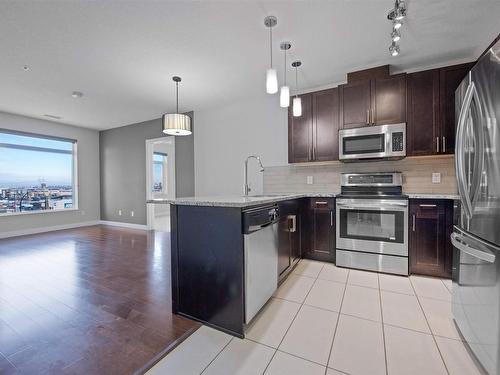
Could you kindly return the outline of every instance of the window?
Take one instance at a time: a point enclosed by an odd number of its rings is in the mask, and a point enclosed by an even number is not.
[[[167,162],[167,154],[158,152],[153,152],[153,182],[152,193],[162,193],[167,194],[167,186],[166,175],[165,171]]]
[[[76,183],[76,141],[67,139],[49,137],[25,133],[6,131],[0,129],[0,215],[5,215],[19,213],[77,208]]]

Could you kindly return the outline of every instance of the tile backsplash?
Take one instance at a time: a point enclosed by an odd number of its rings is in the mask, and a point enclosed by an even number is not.
[[[334,162],[266,167],[264,172],[263,187],[264,193],[311,192],[340,192],[340,173],[381,172],[397,171],[403,173],[403,193],[427,193],[456,194],[457,190],[455,174],[455,164],[453,155],[437,156],[408,157],[402,160],[394,161],[361,162],[353,163]],[[432,183],[432,173],[440,173],[440,183]],[[313,184],[308,184],[311,180],[311,175]]]

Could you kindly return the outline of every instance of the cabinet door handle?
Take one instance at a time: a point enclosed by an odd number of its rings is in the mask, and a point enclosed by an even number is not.
[[[435,204],[420,204],[419,207],[426,208],[434,208],[438,206]]]
[[[412,216],[412,231],[415,232],[415,224],[416,218],[414,213]]]
[[[312,159],[315,160],[316,160],[316,148],[317,147],[313,146],[312,151]]]
[[[372,108],[371,111],[371,122],[373,126],[375,123],[375,108]]]
[[[330,211],[330,224],[332,228],[333,226],[333,211]]]
[[[316,201],[315,204],[318,205],[326,205],[329,203],[326,201]]]
[[[436,137],[436,153],[439,153],[439,137]]]
[[[445,153],[446,151],[446,137],[443,136],[442,139],[442,152]]]
[[[310,144],[308,151],[308,160],[311,161],[312,159],[312,147]]]
[[[370,112],[369,108],[366,112],[366,124],[369,125],[370,123]]]

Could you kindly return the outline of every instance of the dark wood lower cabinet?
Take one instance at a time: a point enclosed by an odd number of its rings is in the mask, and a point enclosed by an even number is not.
[[[450,240],[450,235],[452,231],[453,219],[453,201],[449,200],[414,200],[410,200],[409,225],[409,240],[410,274],[417,274],[440,277],[451,277],[452,251],[452,246]]]
[[[300,234],[301,222],[300,218],[301,200],[290,200],[290,201],[279,202],[280,221],[278,227],[278,275],[284,275],[294,263],[300,259],[301,255],[301,249]]]
[[[334,198],[312,198],[308,200],[308,204],[305,208],[306,212],[304,216],[308,222],[302,227],[305,227],[305,240],[303,256],[305,258],[331,262],[335,262],[335,202]]]

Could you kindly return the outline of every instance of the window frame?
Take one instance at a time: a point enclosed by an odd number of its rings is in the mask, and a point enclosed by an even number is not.
[[[6,213],[0,213],[0,218],[20,215],[41,214],[55,213],[75,211],[79,211],[78,170],[78,143],[77,139],[68,138],[43,134],[0,128],[0,133],[36,138],[72,143],[72,148],[71,152],[72,158],[72,200],[73,200],[71,208],[54,209],[50,209],[31,211],[25,211]],[[30,148],[34,151],[39,151],[43,152],[43,149],[51,150],[50,148],[26,146],[25,150]],[[16,149],[24,149],[20,147]]]

